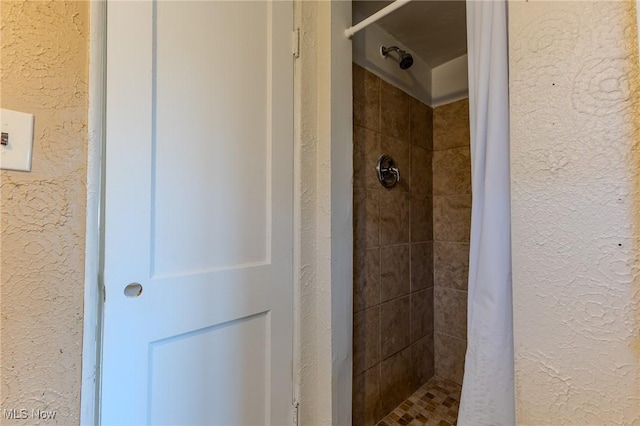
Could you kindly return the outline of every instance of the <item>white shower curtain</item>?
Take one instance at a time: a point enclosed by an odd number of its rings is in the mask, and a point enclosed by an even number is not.
[[[510,195],[507,12],[507,1],[479,1],[467,0],[467,25],[473,204],[470,249],[468,307],[468,344],[458,424],[464,426],[497,425],[515,425],[514,368],[511,274]]]

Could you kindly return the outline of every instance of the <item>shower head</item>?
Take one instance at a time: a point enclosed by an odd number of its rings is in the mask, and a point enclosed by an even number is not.
[[[380,52],[383,58],[387,58],[390,52],[396,52],[398,56],[398,60],[400,68],[404,70],[410,68],[413,64],[413,59],[412,55],[401,49],[396,46],[386,47],[381,45]]]
[[[413,65],[413,59],[412,55],[407,53],[404,53],[400,55],[400,61],[399,65],[401,69],[405,70],[409,68]]]

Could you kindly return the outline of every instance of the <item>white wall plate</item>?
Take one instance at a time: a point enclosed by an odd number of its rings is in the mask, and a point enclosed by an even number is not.
[[[0,109],[0,128],[3,135],[3,143],[0,147],[0,169],[14,170],[19,171],[31,171],[34,129],[34,115],[6,109]]]

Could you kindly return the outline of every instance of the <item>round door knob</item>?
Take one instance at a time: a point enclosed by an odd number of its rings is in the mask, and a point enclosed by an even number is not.
[[[134,298],[139,296],[142,294],[143,288],[141,284],[137,283],[131,283],[125,287],[124,292],[125,296],[129,297],[130,298]]]

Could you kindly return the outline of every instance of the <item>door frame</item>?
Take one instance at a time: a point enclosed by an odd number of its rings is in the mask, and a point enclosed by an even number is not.
[[[89,3],[89,77],[87,179],[84,292],[84,302],[80,412],[80,425],[96,425],[99,420],[100,375],[102,308],[103,301],[101,279],[103,252],[103,200],[104,140],[104,125],[106,121],[105,109],[106,97],[106,0],[94,0]]]
[[[352,41],[345,36],[344,30],[352,25],[352,0],[330,1],[329,19],[323,22],[330,32],[330,100],[327,106],[331,118],[324,125],[329,135],[328,143],[331,151],[330,162],[330,193],[331,251],[330,261],[331,327],[331,341],[320,343],[330,345],[332,353],[331,373],[332,381],[331,397],[332,403],[332,424],[348,426],[352,424],[353,330],[353,118],[352,73],[353,66]]]
[[[301,331],[305,329],[304,318],[299,311],[301,305],[303,273],[300,255],[304,236],[300,229],[306,222],[303,206],[308,204],[300,190],[306,178],[301,175],[300,153],[306,143],[306,130],[300,116],[306,114],[299,83],[309,70],[300,72],[299,60],[295,63],[294,91],[295,149],[294,200],[294,269],[296,276],[294,280],[294,355],[293,378],[297,401],[305,401],[304,388],[301,384],[303,370],[307,365],[315,367],[317,376],[330,378],[328,386],[322,386],[313,410],[315,419],[329,419],[332,425],[350,425],[352,400],[352,335],[353,313],[352,294],[353,246],[352,193],[352,56],[351,41],[344,36],[344,29],[351,25],[351,0],[334,2],[319,2],[315,26],[308,34],[319,42],[316,46],[304,44],[305,33],[301,36],[300,55],[312,54],[318,56],[320,66],[313,76],[323,87],[314,94],[317,117],[315,135],[317,142],[315,186],[319,189],[314,209],[320,220],[313,222],[318,254],[311,265],[316,272],[313,284],[325,297],[316,301],[318,316],[312,320],[317,326],[329,324],[328,330],[313,337],[318,348],[330,348],[327,359],[318,354],[301,359],[299,347],[302,343]],[[103,299],[101,277],[103,252],[104,162],[105,139],[104,135],[106,91],[106,36],[107,0],[90,1],[88,140],[83,331],[80,412],[80,425],[99,424],[102,308]],[[297,12],[295,27],[306,29]],[[298,11],[304,0],[294,0],[294,10]]]

